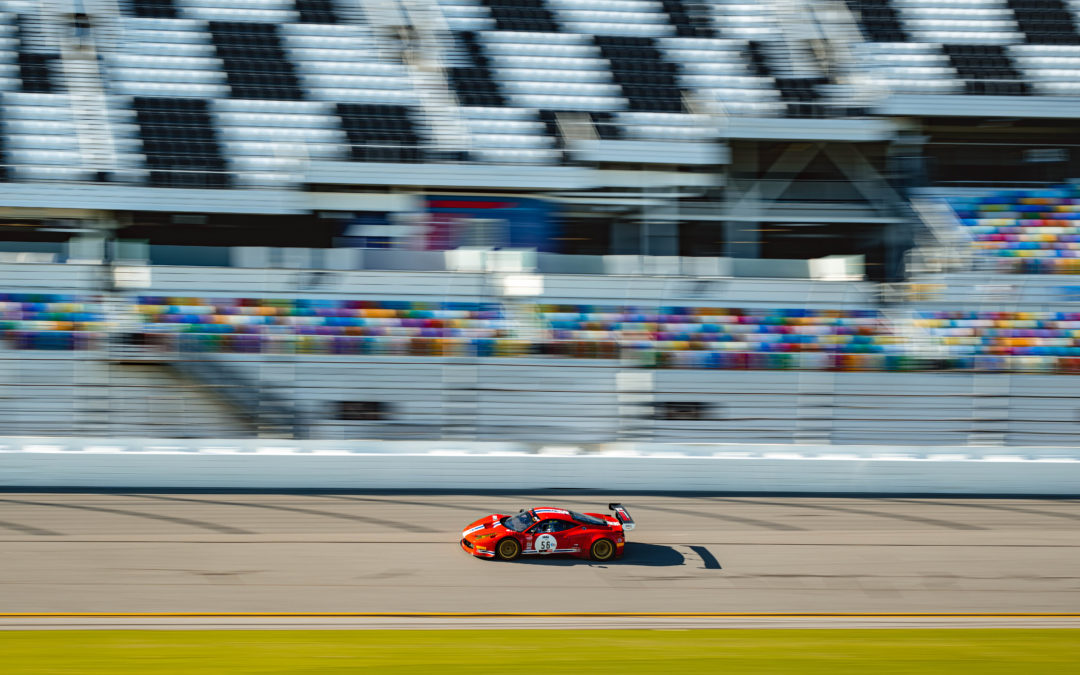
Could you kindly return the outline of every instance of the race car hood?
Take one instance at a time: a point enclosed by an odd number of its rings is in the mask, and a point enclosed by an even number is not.
[[[463,530],[462,537],[471,540],[480,535],[489,534],[505,530],[500,521],[506,516],[500,514],[491,514],[472,523]]]

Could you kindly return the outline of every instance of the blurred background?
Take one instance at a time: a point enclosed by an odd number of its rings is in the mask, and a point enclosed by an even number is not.
[[[588,443],[620,441],[944,445],[1074,445],[1080,412],[1080,280],[1080,154],[1079,0],[769,0],[0,0],[0,424],[9,436],[507,440]]]

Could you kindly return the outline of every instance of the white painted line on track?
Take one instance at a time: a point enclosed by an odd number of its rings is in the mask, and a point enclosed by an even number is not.
[[[884,615],[783,615],[604,615],[582,616],[526,615],[458,616],[446,614],[382,615],[340,615],[296,614],[275,616],[235,615],[174,616],[160,615],[125,616],[117,615],[87,616],[66,615],[50,616],[0,617],[0,630],[371,630],[375,629],[454,630],[527,629],[634,629],[657,630],[730,629],[776,629],[780,628],[835,629],[871,628],[877,629],[1036,628],[1080,628],[1080,615],[1011,614],[993,615]]]

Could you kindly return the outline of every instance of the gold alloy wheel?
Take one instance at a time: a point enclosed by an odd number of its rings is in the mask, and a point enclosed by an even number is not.
[[[512,538],[506,538],[499,543],[497,549],[498,556],[502,559],[507,560],[513,560],[520,554],[520,546],[516,540]]]
[[[604,539],[600,539],[593,544],[591,553],[594,559],[603,561],[612,558],[614,551],[614,546],[610,540]]]

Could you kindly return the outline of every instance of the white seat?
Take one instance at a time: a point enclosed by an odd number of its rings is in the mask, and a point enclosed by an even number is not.
[[[76,166],[81,165],[81,158],[77,147],[72,149],[50,150],[28,149],[8,149],[8,161],[14,164],[39,165],[53,165]]]
[[[310,47],[297,45],[293,40],[289,40],[287,50],[292,61],[299,64],[308,61],[320,61],[335,62],[339,60],[349,62],[378,60],[378,54],[369,48],[319,47]]]
[[[333,107],[323,102],[315,101],[292,100],[250,99],[225,98],[216,100],[214,104],[216,111],[233,112],[280,114],[322,115],[335,115]]]
[[[348,89],[325,87],[318,88],[307,86],[310,97],[316,100],[367,103],[380,103],[406,105],[418,105],[418,96],[413,90],[367,89],[358,89],[352,88]]]
[[[211,58],[217,60],[215,47],[211,43],[199,41],[183,43],[167,42],[159,43],[147,42],[125,43],[120,46],[116,54],[129,54],[134,55],[192,57]]]
[[[585,111],[610,111],[624,109],[627,105],[625,99],[616,97],[576,96],[523,93],[511,95],[511,101],[518,106],[546,109]]]
[[[496,69],[495,78],[502,81],[547,82],[611,83],[612,78],[610,71],[598,69],[592,70],[545,69],[537,68],[503,68]]]
[[[636,37],[657,37],[675,34],[675,28],[669,23],[647,23],[643,24],[631,23],[578,22],[570,25],[577,31],[591,34]]]
[[[454,31],[482,31],[494,29],[496,25],[495,20],[489,17],[473,17],[447,16],[446,21],[449,28]]]
[[[214,70],[222,70],[222,60],[215,58],[185,56],[133,54],[122,52],[108,54],[106,61],[112,68],[128,68],[151,69],[157,68],[168,69]],[[109,76],[116,76],[113,72]]]
[[[216,117],[222,124],[232,126],[244,126],[277,127],[292,129],[297,128],[324,128],[329,125],[334,118],[328,115],[287,114],[271,113],[235,112],[223,110],[219,106],[216,110]]]
[[[219,98],[228,97],[231,88],[224,84],[198,83],[150,82],[132,82],[114,82],[112,86],[112,93],[135,96],[156,96],[206,98]]]
[[[472,138],[473,145],[478,147],[497,148],[545,148],[552,146],[552,140],[549,136],[518,134],[497,134],[473,133]]]
[[[109,74],[117,80],[125,82],[169,82],[199,84],[217,84],[224,83],[226,79],[225,73],[219,70],[148,68],[125,68],[112,68]]]
[[[503,90],[511,94],[547,94],[578,97],[617,97],[622,95],[622,89],[619,85],[603,83],[559,82],[519,81],[506,81],[502,83]]]
[[[650,12],[663,12],[662,3],[648,0],[546,0],[546,4],[551,8],[573,10],[596,10],[610,12],[621,12],[635,15]]]
[[[181,8],[182,15],[186,18],[210,21],[226,21],[230,22],[245,21],[276,24],[299,21],[299,13],[291,9],[262,9],[258,10],[252,9],[241,9],[221,7],[188,7]]]
[[[367,62],[363,61],[355,62],[342,62],[315,60],[299,60],[298,65],[302,70],[315,74],[332,74],[380,76],[391,78],[405,78],[409,76],[406,68],[400,64]]]
[[[64,121],[31,119],[13,119],[9,117],[5,124],[6,132],[9,136],[16,134],[45,135],[67,134],[75,135],[74,123],[69,119]]]
[[[543,124],[536,120],[475,119],[466,119],[465,121],[471,133],[476,134],[484,133],[496,135],[501,134],[530,134],[535,135],[545,133],[545,128]]]
[[[520,55],[499,54],[491,56],[490,61],[494,67],[508,69],[530,69],[586,71],[594,71],[609,72],[607,61],[596,57],[583,58],[548,56]]]
[[[9,123],[21,120],[59,120],[70,124],[72,120],[72,110],[68,107],[40,107],[25,105],[16,105],[10,104],[5,107],[4,115]]]
[[[481,120],[508,120],[535,121],[536,115],[535,110],[526,108],[510,107],[493,107],[463,106],[461,109],[462,115],[468,119]]]
[[[482,161],[498,163],[543,164],[556,163],[561,157],[561,152],[554,149],[535,149],[477,148],[471,151],[474,156]]]
[[[522,31],[486,31],[479,34],[478,39],[486,45],[501,43],[523,44],[558,45],[571,45],[584,46],[591,45],[591,41],[588,36],[567,32],[554,33]]]
[[[15,180],[46,181],[52,180],[61,181],[82,181],[90,178],[90,171],[79,166],[69,164],[48,166],[43,165],[27,166],[16,166],[12,167]]]
[[[143,43],[172,45],[188,43],[208,43],[208,37],[203,31],[185,30],[173,30],[169,31],[163,30],[133,30],[125,33],[125,41],[129,40]]]
[[[590,24],[632,24],[640,26],[647,24],[667,24],[668,16],[660,11],[646,12],[611,11],[587,9],[558,9],[556,13],[559,20],[565,23]]]
[[[218,126],[219,135],[222,140],[231,141],[250,141],[283,142],[292,141],[303,142],[307,141],[316,142],[338,142],[342,136],[340,130],[335,128],[288,128],[266,127]]]
[[[305,73],[303,79],[306,85],[313,88],[324,88],[328,87],[339,88],[375,89],[408,90],[410,83],[406,80],[395,77],[352,75],[333,75]]]

